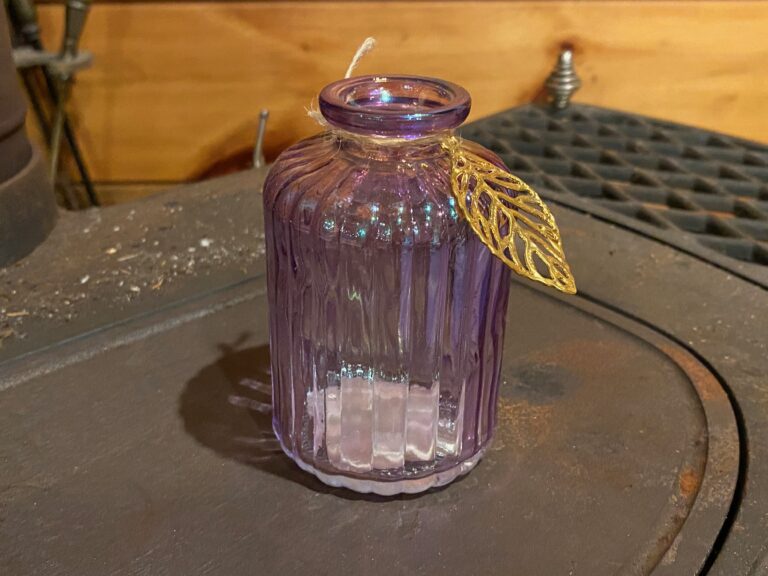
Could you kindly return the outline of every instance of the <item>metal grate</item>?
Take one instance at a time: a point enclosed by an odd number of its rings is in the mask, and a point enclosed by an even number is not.
[[[596,204],[662,229],[692,235],[700,244],[739,260],[768,266],[768,146],[672,123],[589,106],[573,105],[563,112],[554,113],[534,105],[514,109],[468,125],[461,135],[480,143],[497,153],[514,173],[537,189],[582,197]]]

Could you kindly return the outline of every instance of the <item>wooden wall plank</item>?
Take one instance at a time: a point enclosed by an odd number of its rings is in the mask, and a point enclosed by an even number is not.
[[[411,73],[448,78],[467,87],[474,97],[473,119],[530,100],[538,91],[564,41],[575,45],[577,68],[585,83],[576,100],[667,118],[764,141],[768,139],[768,3],[741,1],[690,2],[604,1],[502,2],[290,2],[158,4],[95,4],[81,45],[95,54],[95,67],[80,75],[74,94],[73,111],[96,179],[110,181],[195,179],[225,158],[242,153],[251,145],[260,107],[271,111],[266,150],[270,156],[294,141],[317,130],[303,112],[323,85],[341,76],[359,42],[367,35],[376,35],[380,45],[361,64],[360,73]],[[40,10],[47,46],[58,46],[62,16],[60,6],[43,6]]]

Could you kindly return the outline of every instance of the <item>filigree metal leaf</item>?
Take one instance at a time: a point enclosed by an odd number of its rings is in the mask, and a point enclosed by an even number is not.
[[[538,194],[520,179],[508,173],[463,147],[457,138],[449,138],[444,145],[451,157],[451,175],[452,191],[460,212],[481,240],[492,252],[518,274],[569,294],[576,293],[575,281],[565,258],[559,230],[553,216]]]

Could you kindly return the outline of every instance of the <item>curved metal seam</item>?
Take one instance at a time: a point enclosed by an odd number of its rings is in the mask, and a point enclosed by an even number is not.
[[[615,306],[582,290],[576,300],[584,300],[620,317],[636,323],[668,340],[688,353],[704,367],[717,381],[729,403],[738,435],[738,464],[730,503],[722,524],[698,574],[705,575],[711,570],[733,526],[744,496],[744,487],[748,470],[748,436],[743,413],[733,392],[725,380],[709,361],[685,342],[660,327]],[[573,298],[565,299],[545,292],[548,296],[581,310],[588,312],[585,308],[576,303]],[[696,509],[696,501],[686,517],[686,521]],[[608,318],[602,318],[623,330]],[[661,350],[665,355],[669,356],[666,351]],[[671,356],[672,361],[679,365]]]
[[[581,205],[583,202],[573,203],[551,193],[545,188],[540,188],[541,194],[547,201],[572,211],[589,216],[595,219],[615,226],[619,228],[683,253],[715,268],[762,289],[768,291],[768,282],[764,282],[753,277],[749,274],[730,267],[726,264],[712,259],[706,255],[700,254],[693,249],[682,246],[674,241],[663,238],[652,229],[645,229],[641,222],[636,222],[623,218],[617,212],[616,217],[606,215],[601,210],[595,211],[589,207]],[[706,250],[705,246],[697,245],[702,250]],[[712,255],[718,255],[714,251]]]

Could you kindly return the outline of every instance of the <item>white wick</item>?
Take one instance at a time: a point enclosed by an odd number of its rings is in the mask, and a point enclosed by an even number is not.
[[[350,78],[362,58],[376,46],[376,40],[372,37],[367,37],[362,43],[354,55],[346,71],[344,78]],[[320,111],[311,106],[307,111],[307,115],[318,123],[321,127],[326,127],[327,123],[323,117]]]
[[[345,75],[345,79],[351,77],[360,60],[376,46],[376,40],[372,37],[367,37],[360,46],[354,55]]]

